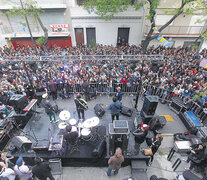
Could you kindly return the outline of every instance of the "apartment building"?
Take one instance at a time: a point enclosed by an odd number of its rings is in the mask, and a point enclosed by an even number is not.
[[[125,43],[137,45],[144,39],[149,31],[150,26],[149,21],[145,18],[148,12],[148,5],[136,12],[132,7],[126,11],[118,14],[110,21],[105,21],[95,14],[89,14],[82,6],[84,0],[37,0],[37,4],[46,12],[40,14],[40,17],[43,23],[48,30],[49,39],[48,48],[55,45],[60,46],[74,46],[83,44],[88,45],[94,45],[95,43],[116,46],[119,37],[125,41]],[[198,13],[193,15],[182,14],[166,28],[162,31],[162,35],[169,41],[174,43],[174,46],[189,46],[195,41],[206,28],[206,23],[196,23],[197,19],[201,18],[201,14]],[[25,21],[19,17],[0,16],[0,46],[2,46],[2,41],[12,42],[14,46],[19,45],[32,45],[28,29],[20,23]],[[176,0],[172,1],[168,0],[161,0],[160,6],[157,10],[156,21],[156,26],[159,28],[169,20],[172,16],[172,15],[167,14],[163,11],[167,8],[172,11],[179,6],[182,0]],[[37,38],[43,35],[43,32],[38,24],[32,17],[28,17],[33,37]],[[20,5],[19,0],[11,1],[15,4],[5,3],[5,0],[0,0],[0,12],[3,12],[15,6]],[[158,45],[161,43],[155,39],[149,43],[151,45]],[[205,46],[206,43],[199,40],[195,45]]]

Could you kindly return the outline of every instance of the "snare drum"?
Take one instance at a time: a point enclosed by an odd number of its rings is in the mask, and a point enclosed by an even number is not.
[[[81,131],[81,135],[83,140],[88,141],[91,139],[91,130],[87,128],[83,128]]]

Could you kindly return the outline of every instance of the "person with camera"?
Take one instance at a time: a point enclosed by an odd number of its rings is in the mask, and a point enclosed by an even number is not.
[[[35,166],[32,167],[32,172],[34,177],[36,177],[41,180],[47,180],[48,177],[51,180],[55,180],[55,179],[52,174],[51,171],[51,169],[49,165],[49,162],[42,159],[43,158],[37,157],[33,160],[35,161]]]

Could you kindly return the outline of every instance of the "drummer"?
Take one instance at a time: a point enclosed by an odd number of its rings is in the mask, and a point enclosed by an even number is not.
[[[64,139],[66,145],[66,149],[65,153],[67,153],[68,149],[69,146],[71,145],[75,145],[78,141],[78,140],[80,137],[80,128],[79,126],[78,131],[72,131],[72,127],[71,125],[67,125],[65,129],[64,138]]]

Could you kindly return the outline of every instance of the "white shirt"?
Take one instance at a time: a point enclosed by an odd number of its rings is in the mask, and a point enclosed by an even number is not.
[[[14,171],[19,175],[20,179],[22,178],[26,180],[27,180],[32,177],[32,172],[31,174],[27,174],[27,173],[29,170],[28,166],[27,166],[23,164],[24,165],[19,166],[15,165],[14,167]]]
[[[16,176],[14,171],[10,168],[5,168],[7,169],[4,169],[2,173],[0,175],[2,177],[6,177],[10,180],[14,180]]]

